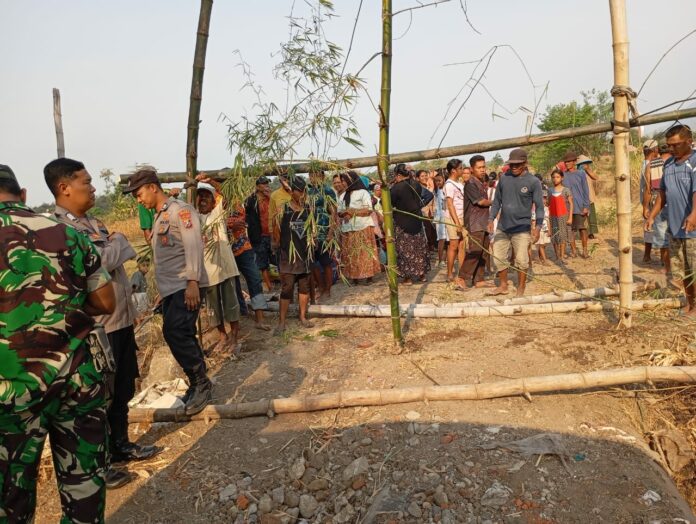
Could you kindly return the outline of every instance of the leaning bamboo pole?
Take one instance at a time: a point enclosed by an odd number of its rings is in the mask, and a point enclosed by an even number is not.
[[[614,148],[619,260],[619,281],[620,289],[619,302],[621,306],[620,324],[630,329],[632,322],[631,302],[632,298],[631,287],[633,282],[632,261],[630,171],[628,148],[629,134],[629,121],[628,101],[631,91],[629,87],[629,60],[628,53],[629,47],[626,18],[626,0],[609,0],[612,33],[614,74],[614,85],[612,92],[614,99],[614,117],[613,138]]]
[[[151,422],[170,422],[200,420],[231,419],[289,413],[298,413],[359,406],[378,406],[427,401],[479,400],[522,395],[528,398],[531,394],[570,391],[582,391],[590,389],[640,383],[651,384],[661,382],[696,383],[696,366],[685,366],[663,367],[643,366],[628,368],[619,368],[583,373],[530,377],[478,384],[439,386],[419,386],[393,389],[342,391],[317,395],[274,399],[221,405],[210,405],[196,415],[186,416],[181,408],[162,409],[140,408],[131,409],[129,413],[129,423]]]
[[[195,179],[197,175],[198,140],[204,71],[205,67],[206,54],[213,0],[201,0],[198,26],[194,57],[187,129],[186,162],[186,181],[189,185],[187,192],[187,202],[195,204],[196,194],[196,184]]]
[[[52,92],[53,94],[53,113],[57,144],[57,158],[64,158],[65,154],[64,135],[63,131],[62,116],[60,92],[58,88],[53,88]]]
[[[493,151],[546,143],[564,139],[611,132],[613,128],[612,122],[608,122],[543,133],[447,147],[390,154],[389,161],[393,164],[432,160]],[[298,173],[306,173],[319,167],[326,170],[353,169],[377,166],[379,162],[379,155],[366,157],[308,162],[283,165],[285,169]],[[644,115],[629,119],[628,123],[631,128],[696,117],[696,108],[678,110]],[[162,172],[157,174],[162,183],[180,183],[186,181],[186,172]],[[206,170],[209,175],[221,181],[235,172],[229,168]],[[121,183],[126,184],[130,174],[120,174]],[[253,175],[259,174],[255,170]]]
[[[403,339],[401,325],[398,289],[397,260],[395,241],[395,231],[390,189],[388,182],[389,156],[389,138],[392,58],[392,0],[382,0],[382,58],[381,81],[381,95],[379,109],[379,141],[378,172],[382,185],[382,192],[381,199],[387,259],[386,269],[390,300],[390,314],[394,343],[398,346],[403,345]]]
[[[415,318],[455,318],[501,316],[566,313],[623,311],[623,307],[616,302],[605,301],[601,302],[581,301],[579,302],[557,302],[511,305],[471,306],[465,306],[441,307],[433,305],[413,305],[400,309],[400,315]],[[391,307],[386,305],[316,305],[309,307],[309,314],[319,316],[357,317],[392,318]],[[632,302],[632,311],[650,310],[661,308],[678,308],[683,305],[681,299],[677,298],[649,300]]]
[[[414,309],[445,308],[494,307],[512,305],[536,304],[579,301],[590,298],[615,296],[619,294],[619,287],[599,287],[563,292],[556,292],[538,295],[500,299],[487,299],[478,301],[428,304],[423,303],[401,304],[400,311],[402,315],[409,315]],[[309,305],[308,314],[328,316],[341,309],[334,309],[345,307],[353,308],[364,307],[370,311],[375,307],[386,310],[387,306],[376,306],[368,305],[364,306],[354,305],[345,306],[319,305]],[[644,284],[633,285],[633,292],[639,293],[651,290],[657,287],[655,282],[649,282]],[[267,302],[267,311],[278,311],[278,302]]]

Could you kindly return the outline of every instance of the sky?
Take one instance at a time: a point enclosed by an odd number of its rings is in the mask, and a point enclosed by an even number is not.
[[[52,87],[61,89],[66,156],[84,161],[100,192],[104,186],[97,175],[103,168],[126,174],[138,163],[150,163],[162,171],[185,171],[186,128],[199,1],[189,0],[107,0],[0,0],[0,25],[4,42],[0,55],[4,80],[0,84],[0,162],[11,166],[28,192],[28,204],[35,205],[53,200],[43,180],[42,167],[56,155],[56,140],[52,112]],[[397,15],[394,21],[394,36],[390,151],[399,152],[436,147],[442,138],[442,129],[434,135],[449,104],[472,73],[473,64],[448,65],[480,59],[493,45],[511,45],[527,67],[531,82],[511,48],[499,47],[482,82],[500,105],[495,106],[486,91],[478,87],[457,118],[441,145],[449,146],[526,134],[527,113],[507,114],[521,106],[534,110],[535,96],[542,114],[546,106],[580,99],[580,91],[610,89],[613,84],[612,50],[608,0],[536,0],[532,2],[468,0],[468,16],[480,35],[467,25],[458,0]],[[234,122],[243,114],[253,116],[253,99],[239,66],[241,53],[270,102],[284,103],[284,85],[272,75],[281,43],[287,39],[292,0],[214,1],[205,72],[199,143],[199,170],[218,169],[232,164],[223,114]],[[663,0],[659,5],[647,0],[628,0],[630,84],[636,90],[666,50],[695,27],[696,3],[692,0]],[[696,49],[696,35],[692,35],[665,58],[638,97],[640,113],[688,97],[696,86],[693,59]],[[381,47],[380,1],[366,0],[362,6],[346,71],[354,72]],[[365,147],[362,153],[343,143],[329,152],[334,159],[375,154],[378,141],[377,115],[366,96],[359,98],[354,117]],[[324,26],[328,38],[347,50],[359,0],[335,0],[336,16]],[[361,74],[373,99],[379,99],[380,61],[375,59]],[[416,0],[394,0],[394,11],[417,5]],[[304,0],[294,2],[296,15],[307,14]]]

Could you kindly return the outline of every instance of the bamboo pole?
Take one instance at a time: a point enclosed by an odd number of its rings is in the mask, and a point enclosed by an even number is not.
[[[593,124],[557,131],[502,139],[448,147],[391,154],[389,160],[392,164],[414,162],[459,156],[546,143],[564,139],[611,132],[614,126],[610,123]],[[325,170],[352,169],[377,166],[379,162],[379,156],[370,156],[347,159],[343,159],[287,164],[282,167],[297,173],[306,173],[311,169],[320,167]],[[696,117],[696,107],[680,110],[642,115],[628,120],[631,128]],[[162,183],[180,183],[186,181],[186,172],[162,172],[157,174]],[[206,170],[212,177],[221,181],[234,172],[229,168]],[[130,174],[121,174],[121,183],[126,183]]]
[[[431,304],[417,303],[400,305],[400,314],[409,316],[412,311],[417,309],[440,308],[494,307],[512,305],[539,304],[547,303],[579,301],[588,298],[614,296],[619,294],[619,287],[598,287],[565,292],[556,292],[538,295],[500,299],[488,299],[468,302]],[[370,316],[374,307],[385,311],[389,306],[355,305],[309,305],[308,313],[315,315],[325,315],[329,316],[341,310],[337,308],[369,308],[365,310],[370,312]],[[633,285],[633,292],[638,293],[647,291],[657,288],[656,283],[650,282],[645,284]],[[267,311],[278,311],[278,302],[267,302]]]
[[[579,302],[553,302],[511,305],[439,307],[434,305],[412,305],[400,308],[400,315],[416,318],[455,318],[501,316],[566,313],[593,312],[623,310],[619,303],[606,301],[602,302],[581,301]],[[384,305],[316,305],[309,307],[309,313],[316,316],[362,317],[385,318],[392,318],[392,311],[390,306]],[[660,308],[679,308],[683,305],[681,299],[677,298],[637,301],[632,303],[632,310],[636,311]]]
[[[403,338],[401,328],[398,288],[397,257],[395,242],[395,232],[390,189],[388,182],[389,156],[389,136],[392,58],[392,0],[382,0],[382,50],[381,93],[380,104],[378,172],[382,185],[382,194],[381,199],[383,214],[387,261],[386,271],[390,298],[390,314],[394,344],[398,346],[403,346]]]
[[[64,132],[63,134],[62,115],[60,93],[59,88],[53,88],[52,92],[53,94],[53,113],[57,144],[57,158],[65,158]]]
[[[359,406],[379,406],[426,401],[481,400],[522,395],[528,398],[531,394],[570,391],[584,391],[590,389],[640,383],[652,384],[661,382],[696,383],[696,366],[676,366],[672,367],[642,366],[629,368],[617,368],[584,373],[529,377],[479,384],[436,386],[419,386],[393,389],[344,391],[308,396],[304,396],[219,405],[210,405],[196,415],[186,416],[181,408],[160,409],[134,408],[129,411],[129,423],[150,422],[177,422],[201,420],[230,419],[288,413],[299,413]]]
[[[187,192],[187,202],[195,204],[196,196],[196,184],[195,179],[197,175],[198,139],[203,82],[206,54],[213,0],[201,0],[196,42],[193,65],[187,132],[186,161],[186,175],[185,180],[189,185]]]
[[[630,329],[632,322],[631,302],[632,298],[631,287],[633,282],[632,267],[631,208],[630,179],[630,171],[628,145],[630,128],[627,124],[629,119],[628,106],[629,67],[627,26],[626,17],[626,0],[609,0],[612,32],[614,73],[614,86],[612,93],[614,100],[614,122],[613,135],[615,167],[619,259],[619,281],[620,289],[619,302],[621,306],[620,324]]]

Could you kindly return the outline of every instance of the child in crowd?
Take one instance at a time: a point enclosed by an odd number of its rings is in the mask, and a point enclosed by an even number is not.
[[[551,177],[553,186],[550,190],[548,199],[549,203],[549,212],[551,228],[551,239],[556,257],[560,263],[566,258],[565,248],[569,240],[569,229],[572,223],[573,205],[572,191],[563,185],[564,174],[559,168],[553,170]]]
[[[444,177],[440,172],[434,177],[435,193],[434,221],[436,230],[438,261],[438,267],[442,268],[446,266],[446,245],[448,242],[448,235],[445,220],[445,212],[446,200],[443,188],[445,181]]]
[[[140,317],[148,310],[149,304],[147,293],[147,289],[148,287],[146,277],[149,270],[150,261],[146,258],[140,258],[138,261],[138,269],[133,274],[130,281],[132,289],[132,295],[135,307]]]
[[[536,243],[539,260],[542,265],[546,265],[547,262],[546,247],[550,242],[549,228],[549,218],[548,195],[547,190],[543,190],[544,208],[544,219],[540,233],[539,239]]]

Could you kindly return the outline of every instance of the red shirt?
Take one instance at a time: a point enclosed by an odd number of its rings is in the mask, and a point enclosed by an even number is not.
[[[261,232],[262,236],[270,236],[268,212],[269,212],[269,198],[257,198],[257,203],[259,212],[259,216],[261,224]]]

